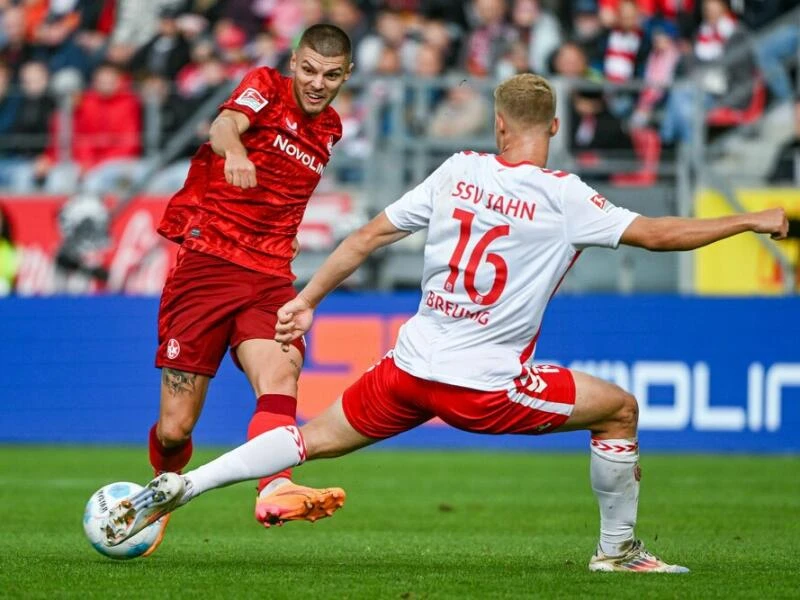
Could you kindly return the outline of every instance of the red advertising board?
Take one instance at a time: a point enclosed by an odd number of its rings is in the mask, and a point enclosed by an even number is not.
[[[90,274],[57,268],[56,258],[64,242],[65,228],[62,208],[69,199],[64,196],[0,197],[0,208],[10,221],[15,245],[20,251],[20,262],[16,282],[16,293],[24,296],[57,294],[118,293],[137,295],[159,295],[179,248],[157,234],[156,227],[168,201],[169,196],[144,196],[136,198],[115,215],[116,198],[106,198],[105,205],[112,217],[107,242],[85,254],[90,264],[100,268],[107,277],[99,278]],[[336,232],[337,226],[346,223],[357,225],[350,196],[345,193],[316,194],[310,203],[298,236],[303,249],[323,249],[332,247],[342,232]],[[82,219],[79,208],[76,219]]]

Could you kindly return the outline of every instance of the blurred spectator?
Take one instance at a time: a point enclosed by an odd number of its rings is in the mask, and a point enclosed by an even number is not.
[[[0,296],[7,296],[13,292],[14,285],[20,262],[20,251],[16,248],[10,221],[7,214],[0,204]]]
[[[141,124],[139,99],[129,88],[128,84],[119,68],[110,64],[100,66],[94,73],[91,86],[83,95],[76,108],[74,123],[74,158],[85,171],[111,159],[136,159],[140,151],[140,138]]]
[[[54,71],[69,67],[81,69],[86,69],[86,60],[82,50],[76,42],[74,35],[80,24],[80,15],[77,9],[77,0],[62,0],[58,2],[51,2],[47,0],[28,0],[23,5],[26,9],[27,26],[30,30],[30,40],[35,49],[34,54],[38,59],[46,61],[50,69]]]
[[[460,54],[461,39],[459,30],[446,22],[439,20],[428,19],[422,22],[420,29],[420,35],[422,43],[428,44],[437,48],[443,58],[445,70],[449,70],[457,67]]]
[[[158,130],[154,139],[148,138],[147,145],[149,150],[162,150],[173,136],[180,128],[190,114],[193,103],[187,103],[168,80],[158,75],[149,75],[142,82],[140,89],[144,110],[143,121],[146,121],[146,115],[154,111],[157,115]],[[176,156],[185,158],[190,157],[197,148],[188,143]]]
[[[405,104],[409,124],[413,132],[420,133],[426,131],[428,119],[443,96],[443,90],[437,86],[428,88],[415,88],[408,91]],[[443,74],[444,61],[437,47],[427,44],[421,44],[417,50],[416,67],[413,74],[416,78],[424,80],[437,78]]]
[[[279,50],[287,50],[293,48],[297,38],[306,27],[312,24],[325,21],[325,14],[323,5],[321,0],[270,0],[272,6],[269,21],[269,31],[274,34]]]
[[[654,110],[660,106],[673,82],[677,66],[680,59],[680,52],[677,45],[678,29],[671,21],[662,20],[650,24],[651,49],[645,62],[644,79],[647,86],[641,92],[634,112],[631,118],[631,127],[638,128],[646,126],[652,121]]]
[[[3,37],[2,50],[0,50],[0,60],[11,68],[15,75],[18,68],[24,63],[32,58],[32,53],[31,48],[27,43],[25,35],[25,16],[22,9],[16,6],[13,6],[6,9],[0,16],[2,19],[2,29]]]
[[[228,77],[234,80],[239,80],[253,68],[246,52],[247,36],[245,31],[239,27],[232,21],[225,19],[216,24],[214,30],[214,40],[221,60],[226,66]]]
[[[787,101],[792,98],[794,90],[786,64],[797,59],[798,53],[798,39],[800,35],[800,27],[795,23],[787,23],[770,32],[759,40],[756,49],[757,59],[766,83],[774,97],[779,101]]]
[[[21,103],[21,96],[12,89],[13,74],[10,68],[7,64],[0,62],[0,136],[4,136],[12,132]]]
[[[539,74],[548,74],[548,62],[551,56],[561,43],[562,39],[560,28],[558,21],[553,15],[542,8],[538,0],[514,0],[511,16],[513,26],[520,41],[528,51],[527,63],[528,69]],[[517,68],[516,72],[524,72]]]
[[[614,25],[606,34],[603,67],[603,72],[606,79],[616,83],[630,81],[641,74],[648,48],[641,25],[639,11],[635,0],[622,0],[619,4]]]
[[[369,22],[357,3],[353,0],[328,0],[327,21],[339,27],[349,35],[353,47],[357,48],[370,31]]]
[[[585,79],[598,82],[602,81],[602,73],[591,67],[584,49],[578,42],[565,42],[552,57],[552,72],[557,75],[572,78]]]
[[[428,135],[438,138],[457,138],[484,133],[488,128],[491,109],[488,100],[480,93],[465,83],[450,88],[444,100],[438,104],[434,111],[428,127]]]
[[[520,40],[516,40],[508,45],[505,52],[495,65],[494,72],[496,79],[501,81],[509,78],[514,75],[531,72],[529,61],[529,51],[527,45]]]
[[[84,68],[87,79],[90,73],[104,58],[107,43],[114,27],[117,0],[79,0],[80,23],[75,35],[75,43],[81,49],[85,61]]]
[[[442,75],[444,70],[444,61],[441,53],[438,48],[430,44],[423,44],[418,47],[416,54],[416,62],[414,71],[414,75],[423,78],[434,78]]]
[[[467,10],[467,3],[460,0],[427,0],[420,3],[420,11],[422,15],[426,20],[435,21],[446,23],[451,31],[451,38],[460,37],[468,27]]]
[[[394,51],[401,62],[401,67],[410,70],[413,66],[418,43],[410,38],[407,26],[401,14],[397,12],[385,10],[378,12],[374,29],[355,47],[354,62],[356,70],[360,73],[371,73],[375,71],[385,50]]]
[[[354,183],[361,181],[363,169],[353,166],[353,159],[358,165],[369,157],[369,143],[364,130],[364,117],[363,110],[351,88],[345,87],[339,93],[333,105],[340,117],[342,124],[342,136],[337,146],[337,150],[333,160],[336,179],[342,183]],[[349,160],[340,165],[342,156]]]
[[[646,18],[659,18],[673,23],[678,29],[680,38],[689,40],[693,37],[697,29],[700,18],[699,11],[701,0],[635,0],[639,11]],[[605,26],[611,28],[614,24],[618,7],[622,0],[598,0],[598,12]]]
[[[197,42],[191,49],[191,61],[182,68],[178,73],[176,77],[176,84],[181,94],[187,97],[191,97],[201,93],[204,86],[204,80],[202,72],[202,64],[216,55],[214,45],[209,39],[204,39]]]
[[[555,74],[578,80],[569,97],[567,136],[569,146],[575,154],[580,165],[587,167],[594,166],[600,161],[604,150],[632,149],[630,138],[623,131],[620,121],[610,113],[603,97],[600,74],[589,66],[587,57],[581,46],[573,42],[568,42],[560,47],[553,60]]]
[[[747,1],[739,0],[731,2],[731,7],[737,16],[751,30],[762,28],[774,20],[783,13],[798,5],[797,0],[769,0]]]
[[[151,40],[158,30],[158,21],[161,10],[168,7],[179,7],[183,0],[149,0],[145,3],[141,0],[117,0],[115,8],[115,22],[106,56],[107,61],[121,65],[127,64],[138,49]]]
[[[252,38],[257,32],[261,30],[268,15],[274,8],[273,3],[269,1],[257,0],[225,0],[221,3],[222,13],[219,20],[223,20],[228,21],[244,33],[246,39]]]
[[[399,51],[391,47],[384,47],[381,52],[376,65],[374,73],[379,76],[398,76],[403,74],[403,67]]]
[[[794,134],[792,138],[783,145],[777,154],[775,160],[771,173],[768,177],[768,182],[793,185],[800,185],[800,99],[796,99],[794,106]]]
[[[281,57],[281,53],[273,35],[267,31],[258,33],[246,49],[247,56],[253,67],[258,67],[265,66],[274,68],[278,65]]]
[[[622,0],[618,5],[614,24],[605,36],[603,64],[603,74],[608,81],[615,83],[624,83],[640,77],[648,50],[648,45],[641,27],[639,10],[634,0]],[[617,118],[625,118],[631,114],[637,93],[621,91],[609,95],[608,100],[610,110]]]
[[[149,74],[160,76],[170,79],[174,79],[180,69],[189,61],[190,55],[189,45],[178,27],[177,19],[179,12],[175,7],[164,7],[161,11],[158,23],[158,33],[149,41],[137,50],[130,62],[129,67],[135,71],[144,71]]]
[[[118,66],[105,62],[94,72],[91,87],[80,96],[72,116],[72,141],[71,156],[79,175],[84,176],[84,187],[94,193],[106,192],[118,185],[125,185],[135,178],[139,166],[137,158],[140,152],[141,111],[139,99],[129,88]],[[48,187],[70,189],[71,185],[54,179],[73,177],[71,173],[51,172],[57,165],[63,166],[65,159],[61,152],[62,118],[56,118],[53,123],[48,147],[44,155],[37,160],[37,179],[48,177]]]
[[[207,23],[212,25],[223,17],[225,7],[227,0],[185,0],[183,7],[186,12],[201,18]],[[275,3],[283,1],[281,0],[275,0]]]
[[[31,158],[44,152],[47,145],[47,137],[50,121],[55,107],[55,103],[48,93],[49,73],[45,64],[41,62],[28,62],[23,65],[20,72],[20,82],[22,94],[22,104],[18,112],[12,131],[15,137],[15,156]]]
[[[688,142],[692,135],[695,93],[701,93],[701,103],[706,110],[722,106],[740,109],[749,104],[757,81],[754,58],[750,50],[746,32],[733,17],[725,0],[703,0],[703,21],[695,39],[693,59],[690,63],[691,73],[700,72],[700,87],[697,91],[692,84],[673,89],[668,97],[661,128],[661,136],[664,143]]]
[[[572,14],[571,29],[573,33],[572,39],[580,45],[586,55],[588,63],[601,70],[602,59],[604,52],[604,38],[605,28],[600,16],[597,0],[573,0],[571,4]]]
[[[507,7],[505,0],[474,0],[472,5],[474,25],[466,41],[464,64],[468,73],[474,76],[484,77],[490,74],[495,64],[505,53],[508,42],[514,34],[514,30],[508,23],[506,19]]]

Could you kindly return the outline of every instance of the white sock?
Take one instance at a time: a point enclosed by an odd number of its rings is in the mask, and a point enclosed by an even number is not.
[[[302,464],[306,458],[306,451],[304,441],[297,427],[287,426],[267,431],[212,461],[184,474],[186,486],[182,500],[182,504],[207,491],[242,481],[256,479],[277,473],[287,468]]]
[[[617,556],[622,554],[633,539],[637,515],[639,490],[638,444],[636,439],[614,439],[602,440],[591,438],[591,480],[592,488],[598,500],[600,511],[600,550],[610,556]]]

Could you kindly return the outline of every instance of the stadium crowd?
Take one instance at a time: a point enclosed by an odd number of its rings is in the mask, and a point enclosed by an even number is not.
[[[740,46],[750,30],[761,28],[798,4],[797,0],[740,1],[712,0],[475,0],[471,1],[361,0],[0,0],[0,185],[19,191],[72,189],[80,178],[89,191],[103,191],[123,174],[135,176],[141,156],[163,147],[177,129],[228,80],[238,81],[246,71],[261,64],[284,69],[297,34],[313,22],[327,21],[341,26],[354,40],[355,76],[370,79],[409,76],[423,80],[453,74],[477,78],[500,78],[526,71],[578,79],[583,84],[570,95],[570,143],[586,165],[597,159],[596,151],[633,148],[643,160],[658,160],[657,147],[690,139],[692,91],[682,85],[668,91],[676,78],[698,66],[709,65]],[[797,53],[797,27],[786,27],[756,53],[738,52],[738,58],[703,76],[703,88],[710,121],[725,127],[746,119],[763,108],[766,83],[772,100],[791,99],[794,89],[780,60]],[[486,133],[491,124],[489,98],[467,85],[432,92],[433,110],[416,131],[444,138]],[[355,87],[336,101],[345,126],[344,147],[357,154],[366,93]],[[196,139],[188,141],[178,157],[187,158],[207,132],[207,120],[196,125]],[[610,93],[604,83],[622,83],[639,80],[639,88]],[[143,126],[148,116],[155,119],[155,130]],[[746,90],[728,98],[728,89]]]
[[[377,113],[380,140],[392,139],[399,122],[386,106],[402,107],[400,125],[411,139],[451,140],[453,149],[472,145],[474,139],[491,141],[493,83],[517,73],[534,72],[568,82],[562,135],[580,174],[608,179],[614,185],[649,185],[657,181],[665,154],[692,139],[698,88],[710,133],[757,120],[771,105],[795,103],[796,131],[779,152],[768,179],[772,181],[800,181],[800,102],[797,98],[798,23],[782,19],[800,0],[428,0],[0,0],[0,190],[8,193],[72,195],[59,212],[58,228],[65,241],[73,230],[103,231],[111,218],[99,198],[106,193],[123,193],[139,181],[147,192],[168,195],[182,185],[192,153],[207,137],[214,109],[249,69],[264,65],[285,71],[298,36],[310,24],[329,21],[345,30],[353,40],[355,73],[333,104],[342,118],[344,134],[321,186],[357,183],[364,177],[363,160],[374,155],[368,120]],[[20,261],[6,214],[0,217],[0,295],[11,289]],[[629,172],[604,162],[619,155],[638,168]],[[66,240],[55,262],[62,267],[73,263]],[[105,245],[101,235],[88,249]],[[166,158],[158,154],[171,146]]]

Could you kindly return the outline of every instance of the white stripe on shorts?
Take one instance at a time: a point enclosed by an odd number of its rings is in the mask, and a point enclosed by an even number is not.
[[[508,396],[511,401],[527,407],[549,413],[571,416],[575,404],[560,403],[558,402],[551,402],[536,398],[515,389],[513,390],[508,390]]]

